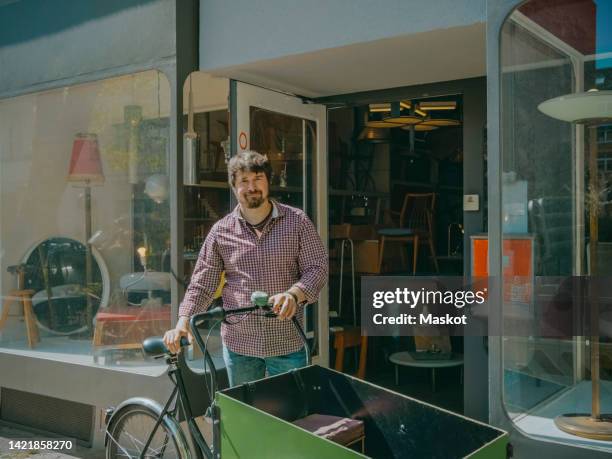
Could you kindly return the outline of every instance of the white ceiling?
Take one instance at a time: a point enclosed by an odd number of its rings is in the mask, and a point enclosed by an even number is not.
[[[486,75],[485,57],[486,53],[484,22],[468,26],[432,31],[340,47],[217,69],[201,69],[216,76],[223,76],[262,86],[308,97],[318,97],[460,79]]]

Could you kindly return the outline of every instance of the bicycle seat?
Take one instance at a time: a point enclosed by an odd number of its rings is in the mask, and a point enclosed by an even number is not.
[[[166,354],[170,354],[170,352],[165,345],[162,337],[150,337],[145,339],[142,345],[144,351],[147,355],[154,356]],[[181,347],[189,345],[189,341],[185,337],[181,337]]]
[[[169,351],[163,342],[163,337],[150,337],[145,339],[142,344],[144,352],[148,355],[154,356],[169,353]]]

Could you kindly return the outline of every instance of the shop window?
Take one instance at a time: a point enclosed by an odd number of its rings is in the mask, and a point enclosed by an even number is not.
[[[7,351],[76,363],[128,367],[159,374],[161,367],[142,358],[141,343],[144,337],[159,334],[170,327],[170,223],[168,174],[170,158],[170,84],[160,71],[151,70],[138,73],[26,95],[0,101],[0,221],[2,318],[0,322],[0,346]]]
[[[611,273],[612,221],[609,203],[609,126],[612,115],[612,61],[608,58],[612,45],[609,25],[612,19],[612,10],[606,2],[556,2],[533,0],[524,3],[511,14],[502,28],[501,41],[502,210],[502,251],[503,293],[503,390],[505,408],[520,430],[538,438],[587,447],[610,448],[603,438],[612,438],[612,423],[587,421],[588,427],[572,429],[573,413],[584,413],[586,419],[612,412],[612,345],[607,324],[605,292],[595,286]],[[571,101],[580,100],[583,114],[579,116],[577,105]],[[596,106],[608,107],[597,115]],[[599,428],[605,434],[593,434]]]

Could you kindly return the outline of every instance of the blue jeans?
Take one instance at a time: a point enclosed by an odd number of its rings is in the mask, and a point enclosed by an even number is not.
[[[302,367],[306,365],[306,357],[304,348],[296,352],[281,356],[261,358],[242,355],[229,350],[224,344],[223,349],[223,356],[228,374],[229,382],[231,387],[259,379],[263,379],[266,375],[271,376],[286,372],[290,370]]]

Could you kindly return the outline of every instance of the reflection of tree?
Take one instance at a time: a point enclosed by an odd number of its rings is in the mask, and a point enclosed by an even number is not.
[[[158,119],[150,119],[141,121],[138,131],[138,141],[136,146],[138,153],[138,167],[139,175],[143,177],[160,172],[164,173],[167,169],[167,148],[169,136],[169,118],[160,118]],[[127,171],[129,167],[129,161],[128,140],[130,131],[127,123],[113,125],[113,144],[106,146],[101,146],[101,153],[111,169],[116,172]]]

